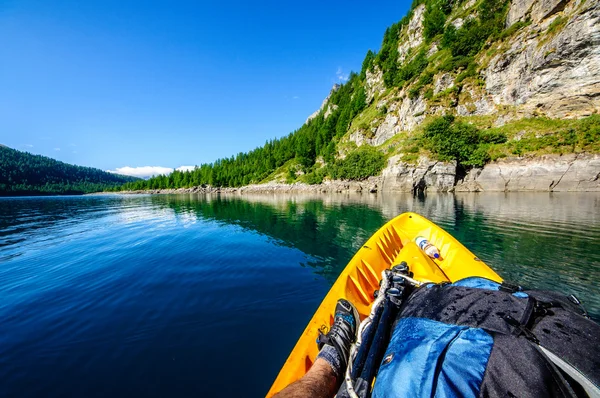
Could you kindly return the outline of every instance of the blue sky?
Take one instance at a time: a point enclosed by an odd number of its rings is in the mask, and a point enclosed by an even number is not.
[[[173,168],[207,162],[260,146],[268,139],[285,135],[300,127],[308,115],[318,108],[334,83],[339,82],[352,70],[359,71],[367,50],[379,48],[386,27],[401,19],[408,9],[411,1],[382,1],[375,3],[352,1],[245,1],[56,1],[4,1],[0,2],[0,143],[14,148],[52,157],[66,162],[112,170],[127,166],[135,168],[146,166]]]

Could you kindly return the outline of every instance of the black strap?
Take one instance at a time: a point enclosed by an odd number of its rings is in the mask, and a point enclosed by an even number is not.
[[[499,289],[499,291],[510,293],[512,294],[517,292],[522,291],[522,287],[520,285],[512,283],[505,281],[504,281],[500,284]]]

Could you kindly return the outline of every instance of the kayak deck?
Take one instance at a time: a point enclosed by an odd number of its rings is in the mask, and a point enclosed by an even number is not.
[[[266,397],[270,397],[291,383],[301,378],[310,368],[318,353],[316,341],[320,326],[333,324],[334,311],[337,299],[344,298],[352,302],[358,310],[362,321],[369,313],[374,299],[373,292],[378,289],[382,271],[405,261],[416,279],[421,282],[452,282],[476,275],[502,283],[502,278],[448,233],[427,219],[415,213],[403,213],[387,223],[374,234],[358,251],[340,275],[324,299],[308,324],[282,368]],[[441,258],[435,260],[428,257],[414,242],[417,236],[422,236],[439,249]]]

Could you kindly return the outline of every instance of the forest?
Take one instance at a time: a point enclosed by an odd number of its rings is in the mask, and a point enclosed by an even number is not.
[[[125,183],[136,182],[137,178],[124,176],[110,173],[94,168],[77,166],[58,161],[44,156],[31,154],[0,145],[0,196],[47,195],[53,195],[80,194],[98,192],[113,189]]]

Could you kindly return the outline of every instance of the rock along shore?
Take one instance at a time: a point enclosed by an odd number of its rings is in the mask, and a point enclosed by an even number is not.
[[[544,192],[600,192],[600,154],[579,153],[562,155],[545,155],[537,157],[506,158],[489,164],[482,168],[473,168],[465,174],[460,172],[455,163],[434,161],[422,156],[416,165],[399,161],[399,157],[391,157],[381,175],[362,181],[326,181],[320,184],[312,185],[301,183],[288,184],[271,182],[264,184],[256,184],[235,188],[210,187],[206,185],[187,188],[132,191],[124,191],[123,194],[164,194],[209,193],[246,194],[261,193],[343,193],[358,192],[365,193],[388,192],[499,192],[533,191]]]

